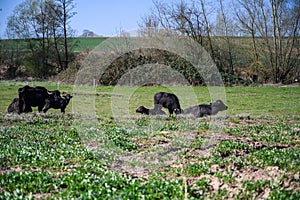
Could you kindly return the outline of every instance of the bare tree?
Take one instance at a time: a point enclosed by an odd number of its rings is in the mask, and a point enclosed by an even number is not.
[[[255,24],[259,13],[257,12],[258,8],[257,4],[257,0],[239,0],[238,3],[240,5],[235,11],[239,24],[241,32],[246,34],[246,36],[250,35],[251,36],[252,44],[252,49],[251,54],[253,51],[253,61],[250,65],[250,75],[253,81],[257,82],[258,80],[258,74],[260,73],[261,69],[261,65],[259,61],[260,54],[259,51],[257,43],[258,38],[256,37],[257,35],[257,30]]]
[[[31,74],[37,76],[45,77],[62,70],[66,69],[70,60],[69,57],[70,52],[69,49],[69,44],[70,28],[68,25],[69,20],[74,16],[73,10],[73,0],[48,0],[44,1],[32,0],[27,0],[17,6],[9,19],[7,26],[7,31],[13,34],[16,38],[21,38],[26,41],[30,50],[30,55],[27,55],[27,63],[31,63],[27,68],[31,70]]]
[[[142,18],[142,22],[139,22],[139,23],[140,31],[139,29],[140,35],[144,36],[151,37],[157,34],[159,30],[159,20],[156,16],[151,13],[151,14],[143,16]]]
[[[295,0],[239,0],[239,5],[243,12],[237,12],[237,17],[241,25],[242,29],[250,33],[251,34],[255,58],[254,62],[259,64],[260,60],[264,62],[265,72],[270,66],[270,72],[273,82],[287,82],[291,73],[298,65],[299,50],[296,45],[299,39],[300,2]]]
[[[199,7],[200,4],[196,3],[196,1],[189,3],[182,1],[177,1],[172,4],[160,1],[154,1],[154,7],[149,15],[145,15],[142,19],[140,26],[141,28],[146,27],[152,26],[158,28],[162,28],[173,31],[182,36],[190,36],[201,44],[203,44],[203,40],[204,32],[209,28],[205,27],[202,21],[202,16],[203,18],[202,12]]]
[[[49,18],[48,22],[51,26],[52,28],[52,34],[54,41],[55,47],[57,54],[57,58],[59,65],[59,71],[61,71],[67,69],[70,61],[69,55],[70,55],[69,47],[71,49],[72,47],[70,41],[73,34],[72,31],[73,31],[69,24],[70,19],[77,13],[73,12],[74,6],[74,0],[57,0],[55,1],[47,1],[45,2],[46,6],[51,10],[47,11],[50,13],[51,19]]]
[[[215,54],[212,42],[212,37],[211,39],[212,31],[211,24],[208,19],[209,15],[209,13],[212,13],[212,11],[208,12],[207,9],[206,5],[209,4],[204,0],[199,0],[200,5],[203,17],[203,21],[205,28],[205,30],[207,37],[209,49],[209,51],[211,55],[213,60],[215,61]]]
[[[155,26],[157,29],[162,28],[171,30],[180,36],[186,36],[193,39],[203,46],[208,51],[220,70],[232,74],[239,72],[240,67],[249,67],[252,80],[256,81],[260,80],[278,82],[290,82],[296,71],[297,66],[299,67],[299,43],[300,0],[241,0],[235,1],[223,0],[219,0],[217,5],[215,1],[209,0],[181,0],[169,2],[155,0],[153,9],[149,15],[145,15],[140,26],[145,27]],[[240,41],[246,41],[241,38],[233,38],[245,34],[246,37],[250,36],[251,40],[241,45]],[[234,4],[237,5],[235,10],[230,9]],[[250,56],[241,54],[250,52]],[[238,25],[240,32],[235,32]],[[212,21],[213,17],[215,17],[216,21]],[[212,37],[214,35],[222,37]],[[242,62],[238,59],[244,59]]]
[[[226,42],[227,48],[228,60],[229,64],[229,68],[228,73],[229,73],[233,74],[234,72],[233,62],[232,49],[232,44],[229,33],[229,23],[228,14],[227,16],[224,9],[223,0],[219,0],[220,9],[221,19],[223,23],[224,27],[224,37]]]
[[[71,33],[67,31],[71,29],[69,26],[69,22],[72,17],[77,13],[73,12],[74,6],[74,0],[57,0],[57,1],[62,9],[62,16],[63,16],[60,21],[61,21],[61,23],[63,31],[64,49],[64,63],[63,70],[67,68],[70,61],[69,58],[69,47],[68,38],[70,34]]]
[[[186,36],[190,37],[206,48],[211,54],[214,59],[214,51],[211,36],[211,25],[209,21],[210,10],[209,7],[211,1],[207,0],[178,1],[170,3],[157,0],[153,2],[154,6],[150,13],[150,14],[144,16],[139,24],[141,29],[143,30],[147,27],[155,27],[155,29],[163,28],[173,32],[181,36]]]

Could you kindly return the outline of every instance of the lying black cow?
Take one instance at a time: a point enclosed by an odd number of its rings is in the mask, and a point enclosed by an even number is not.
[[[172,115],[175,110],[176,115],[177,114],[179,114],[183,111],[182,110],[180,106],[179,100],[177,96],[173,94],[164,92],[159,92],[154,95],[154,109],[159,109],[159,105],[160,106],[164,107],[168,109],[170,115]]]
[[[44,109],[43,110],[44,114],[45,113],[51,108],[57,109],[61,109],[61,113],[64,113],[65,111],[65,109],[69,103],[69,102],[72,97],[70,94],[65,95],[67,96],[62,96],[65,98],[63,98],[60,96],[53,96],[50,98],[48,98],[44,101],[46,101],[45,105],[46,104]]]
[[[23,106],[20,112],[19,102],[19,98],[14,98],[11,104],[8,106],[7,113],[15,113],[28,112],[32,112],[31,106],[28,110],[25,110],[25,104],[23,104]]]
[[[199,117],[203,117],[211,115],[215,115],[216,114],[220,111],[228,110],[227,109],[228,107],[220,100],[218,100],[214,102],[209,104],[203,104],[195,106],[190,107],[183,110],[183,114],[190,114],[195,115],[193,116],[197,118]]]
[[[38,107],[38,111],[41,112],[46,103],[45,100],[48,98],[50,98],[58,95],[59,97],[60,93],[58,90],[53,91],[49,91],[44,87],[39,86],[35,87],[31,87],[27,85],[22,88],[20,88],[18,89],[19,99],[19,112],[17,113],[28,112],[32,112],[32,108],[30,107]]]
[[[137,111],[135,112],[140,113],[146,115],[166,115],[166,113],[162,110],[161,110],[162,107],[159,108],[161,109],[153,109],[149,109],[143,106],[141,106],[135,110]]]

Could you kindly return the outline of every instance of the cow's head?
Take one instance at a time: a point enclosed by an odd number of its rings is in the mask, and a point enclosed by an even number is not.
[[[211,104],[213,113],[217,113],[219,111],[223,111],[228,109],[228,107],[222,102],[224,101],[218,100],[212,103]]]
[[[149,113],[149,110],[143,106],[141,106],[137,108],[136,111],[137,113],[146,114],[148,110]]]
[[[25,93],[27,90],[31,88],[31,87],[27,85],[23,87],[18,89],[18,93],[21,94]]]
[[[66,95],[62,97],[66,98],[64,99],[69,102],[70,100],[73,96],[69,95],[71,94],[66,94]]]
[[[175,114],[179,114],[183,113],[183,110],[181,109],[176,108],[174,109],[175,113]]]

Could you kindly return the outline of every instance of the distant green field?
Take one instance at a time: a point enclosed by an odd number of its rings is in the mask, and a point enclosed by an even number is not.
[[[108,38],[76,38],[78,41],[78,43],[74,50],[77,51],[91,51],[98,45],[102,42]]]
[[[71,40],[73,40],[77,41],[74,51],[90,51],[92,50],[98,45],[105,40],[110,38],[104,37],[97,37],[85,38],[80,37],[76,38],[72,38]],[[15,51],[17,50],[21,52],[27,52],[29,51],[28,46],[25,40],[23,39],[16,39],[12,40],[0,40],[0,42],[6,49],[10,49],[12,46]],[[233,37],[231,38],[234,44],[241,44],[245,46],[250,46],[252,43],[252,39],[248,37]],[[223,39],[219,37],[214,37],[214,42],[218,43],[221,41],[219,40],[223,41]],[[258,38],[258,42],[262,42],[259,40]]]
[[[70,40],[75,41],[76,41],[76,45],[74,49],[74,51],[78,52],[85,51],[90,51],[92,50],[98,45],[102,42],[108,38],[103,37],[95,38],[82,38],[78,37],[80,38],[73,38]],[[6,49],[8,50],[13,49],[14,51],[18,51],[24,53],[28,53],[29,51],[27,42],[23,39],[15,39],[13,40],[0,40],[1,45]]]

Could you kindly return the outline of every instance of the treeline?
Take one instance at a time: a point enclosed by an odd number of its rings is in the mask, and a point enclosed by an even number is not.
[[[292,83],[300,79],[300,0],[239,0],[235,1],[229,0],[180,0],[170,1],[154,0],[152,9],[141,18],[139,31],[140,37],[151,37],[158,32],[165,30],[173,35],[192,39],[203,47],[209,54],[221,73],[225,84],[245,84],[270,82],[275,83]],[[78,40],[74,39],[73,31],[69,24],[73,16],[74,0],[26,0],[16,7],[12,16],[8,19],[7,30],[9,41],[1,40],[0,47],[0,64],[6,68],[6,78],[12,78],[24,74],[35,77],[46,78],[66,70],[83,56],[73,53]],[[129,52],[114,61],[109,67],[100,81],[100,84],[109,85],[114,85],[129,69],[142,64],[159,63],[170,66],[185,76],[189,83],[195,85],[203,85],[203,78],[191,68],[189,63],[175,55],[164,51],[152,51],[143,50],[144,55],[136,55],[136,52]],[[119,37],[129,37],[126,32],[122,31]]]
[[[75,58],[73,51],[74,46],[77,43],[71,39],[73,36],[73,31],[69,24],[70,20],[76,14],[73,12],[74,4],[74,0],[47,0],[43,1],[35,0],[25,0],[25,1],[16,6],[12,14],[8,19],[6,34],[10,41],[1,40],[0,51],[0,57],[1,65],[6,67],[6,77],[9,78],[24,74],[35,77],[45,78],[67,69],[69,65]],[[20,66],[25,66],[25,69],[20,69]]]
[[[208,51],[222,73],[239,76],[246,76],[256,82],[290,83],[299,78],[300,72],[300,62],[299,58],[300,48],[300,0],[239,0],[235,1],[227,0],[201,0],[181,1],[183,0],[167,1],[155,0],[154,5],[150,12],[143,17],[140,23],[141,33],[150,37],[152,32],[148,33],[149,27],[156,29],[164,28],[170,30],[179,35],[191,37],[200,44]],[[245,40],[238,40],[234,37],[245,37]]]

